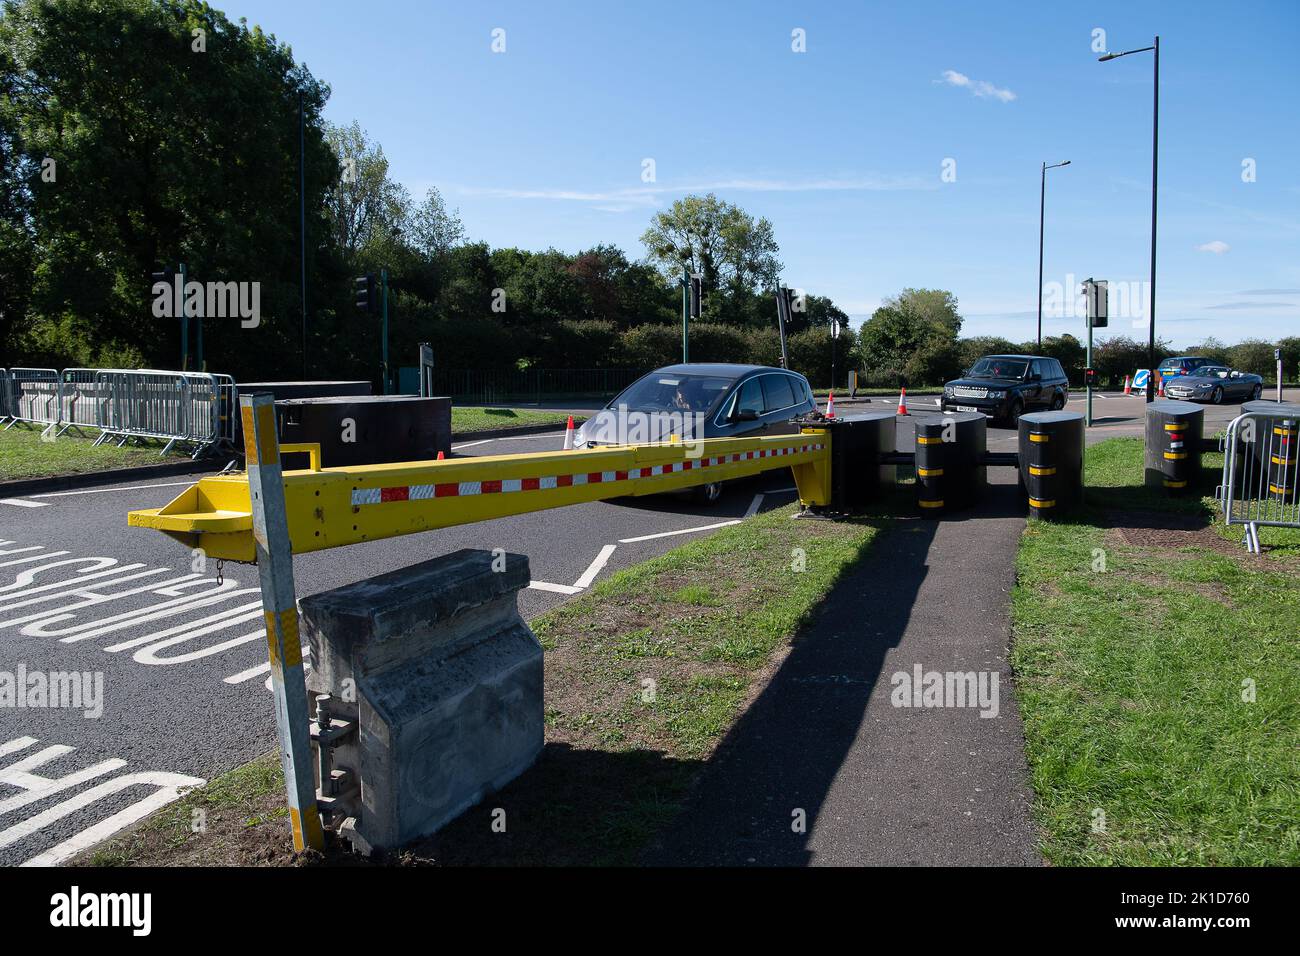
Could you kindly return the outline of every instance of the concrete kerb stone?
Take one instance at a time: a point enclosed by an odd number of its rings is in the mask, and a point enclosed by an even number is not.
[[[543,746],[543,650],[518,611],[517,594],[530,580],[528,559],[521,555],[467,549],[301,600],[303,628],[312,650],[313,668],[308,677],[309,693],[332,695],[335,709],[360,721],[356,748],[336,753],[336,765],[354,767],[361,787],[361,816],[350,826],[369,847],[392,848],[430,834],[519,775],[535,761]]]

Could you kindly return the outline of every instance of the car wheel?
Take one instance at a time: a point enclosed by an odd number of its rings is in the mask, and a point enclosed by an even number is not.
[[[1222,387],[1216,387],[1211,394],[1211,404],[1218,405],[1222,404],[1224,395]]]
[[[1052,411],[1060,411],[1065,407],[1066,401],[1064,394],[1058,392],[1053,398],[1050,407]]]
[[[722,484],[719,482],[711,482],[694,488],[694,497],[699,502],[707,504],[712,504],[718,501],[722,493]]]
[[[1252,402],[1260,400],[1262,393],[1262,385],[1258,384],[1253,389],[1251,397]]]
[[[1017,399],[1012,402],[1009,408],[1006,420],[1007,425],[1011,428],[1018,429],[1019,425],[1019,420],[1024,410],[1023,400]]]

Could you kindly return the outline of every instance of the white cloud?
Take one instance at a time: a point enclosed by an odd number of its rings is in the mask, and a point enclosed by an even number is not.
[[[973,80],[965,74],[952,70],[945,70],[942,74],[942,81],[952,86],[969,89],[978,98],[993,98],[1005,103],[1015,100],[1018,96],[1012,91],[1005,88],[1000,88],[987,81],[979,80]]]
[[[1231,248],[1228,244],[1219,240],[1216,240],[1196,246],[1196,250],[1202,252],[1208,252],[1217,255],[1221,255],[1227,252]]]
[[[912,176],[869,176],[853,178],[827,178],[803,180],[781,180],[750,178],[737,178],[672,185],[643,185],[631,188],[589,191],[558,188],[523,188],[458,185],[450,187],[456,194],[498,199],[567,201],[587,203],[597,210],[614,213],[661,206],[660,196],[719,191],[763,192],[851,192],[917,190],[927,190],[936,188],[930,180]]]

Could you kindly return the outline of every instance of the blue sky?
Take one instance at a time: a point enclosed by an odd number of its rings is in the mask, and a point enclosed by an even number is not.
[[[1104,30],[1107,50],[1145,47],[1161,34],[1161,150],[1157,327],[1179,347],[1213,335],[1226,341],[1300,334],[1300,2],[1000,3],[591,2],[451,3],[410,0],[227,0],[223,10],[273,32],[334,91],[325,115],[338,124],[356,119],[387,152],[393,175],[418,195],[434,184],[460,213],[470,236],[494,245],[571,251],[610,241],[641,257],[640,236],[654,212],[688,192],[711,191],[773,221],[788,284],[832,297],[846,312],[864,318],[887,296],[909,286],[946,288],[957,294],[968,334],[1034,335],[1040,162],[1072,162],[1048,173],[1044,283],[1058,290],[1092,275],[1112,281],[1112,333],[1144,335],[1149,248],[1152,54],[1098,63],[1093,30]],[[1045,334],[1082,331],[1082,319],[1063,314],[1059,290],[1045,305]],[[505,53],[490,49],[495,28],[505,30]],[[804,30],[806,53],[791,50],[795,29]],[[655,182],[641,179],[646,158],[654,159]],[[1253,161],[1254,181],[1242,180],[1245,161]]]

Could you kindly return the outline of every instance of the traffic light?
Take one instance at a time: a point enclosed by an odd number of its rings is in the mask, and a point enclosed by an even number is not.
[[[1084,292],[1086,297],[1087,317],[1087,325],[1092,328],[1102,328],[1108,326],[1108,300],[1107,281],[1089,279],[1084,282]]]
[[[374,274],[369,273],[354,280],[355,290],[355,305],[360,312],[375,313],[379,310],[379,298],[376,292],[376,279]]]
[[[691,274],[689,281],[689,317],[693,319],[697,319],[701,317],[702,288],[702,276],[698,274]]]
[[[1098,374],[1096,369],[1090,367],[1084,369],[1085,385],[1090,388],[1098,388]]]

